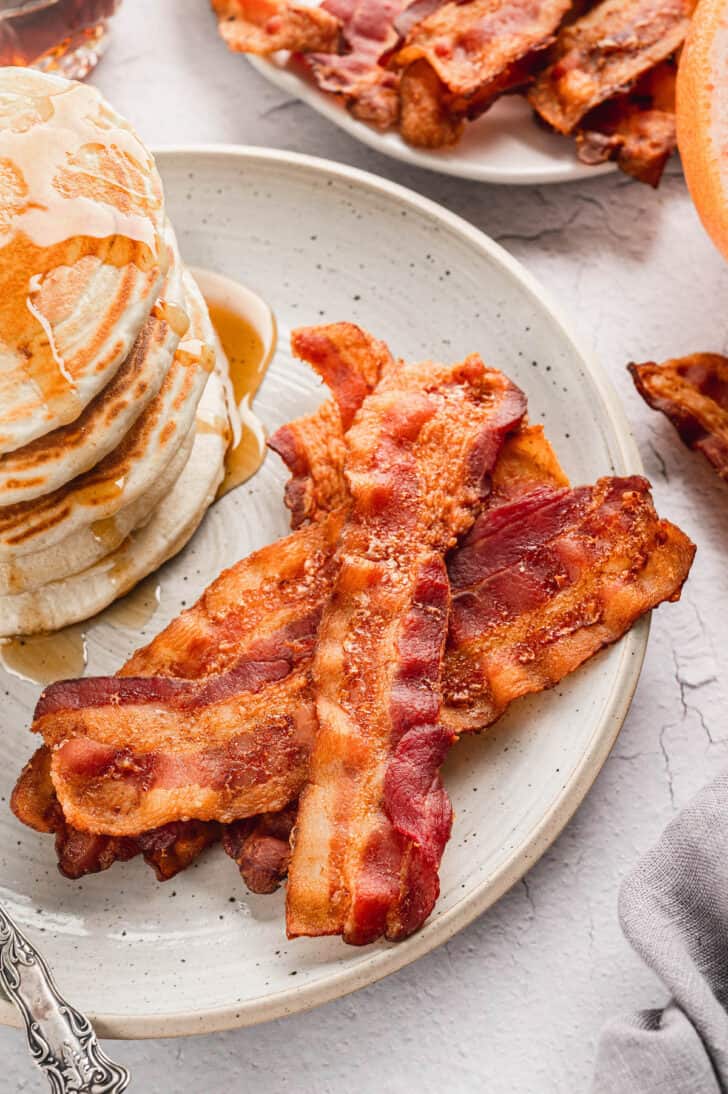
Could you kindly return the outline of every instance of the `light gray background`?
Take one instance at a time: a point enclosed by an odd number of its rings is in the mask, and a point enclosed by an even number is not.
[[[641,404],[624,369],[625,363],[706,349],[728,352],[725,303],[728,296],[728,270],[702,232],[676,164],[657,193],[615,174],[575,184],[505,189],[435,176],[380,157],[266,83],[218,40],[206,0],[126,0],[116,20],[112,45],[93,80],[149,143],[232,142],[285,147],[354,164],[413,187],[470,220],[503,244],[559,297],[585,343],[596,350],[622,396],[662,513],[680,523],[700,547],[682,603],[656,612],[642,680],[620,739],[581,810],[548,854],[497,906],[435,953],[379,984],[315,1011],[257,1028],[187,1040],[114,1043],[110,1049],[133,1070],[132,1090],[146,1094],[226,1094],[233,1091],[392,1092],[486,1091],[490,1094],[577,1094],[588,1089],[597,1034],[604,1020],[617,1011],[662,1003],[663,991],[624,942],[616,919],[616,896],[620,879],[676,811],[728,758],[725,681],[719,679],[725,652],[728,577],[723,573],[728,539],[728,492],[700,458],[683,451],[668,424]],[[2,1028],[0,1035],[0,1090],[43,1091],[19,1032]]]

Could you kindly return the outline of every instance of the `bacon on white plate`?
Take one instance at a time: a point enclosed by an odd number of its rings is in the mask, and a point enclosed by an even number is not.
[[[281,50],[302,51],[313,50],[336,51],[339,42],[340,21],[322,7],[311,7],[286,0],[210,0],[218,19],[220,35],[232,51],[265,55]]]
[[[576,133],[577,153],[582,162],[596,164],[615,159],[623,172],[654,187],[658,185],[668,159],[676,146],[675,89],[677,67],[671,58],[652,69],[629,91],[602,104],[585,116]]]
[[[547,66],[540,73],[528,93],[529,103],[550,126],[562,133],[571,133],[589,111],[617,95],[623,94],[656,65],[670,57],[681,45],[687,33],[695,0],[603,0],[581,18],[563,27],[558,36]]]
[[[436,10],[411,26],[403,44],[393,58],[393,65],[401,70],[400,96],[401,100],[400,131],[404,139],[415,146],[440,147],[454,143],[460,136],[464,120],[477,118],[502,94],[525,85],[532,77],[538,55],[552,42],[561,21],[571,6],[571,0],[471,0],[467,3],[452,2],[436,6]]]
[[[321,8],[340,20],[343,49],[337,52],[309,52],[305,59],[320,87],[341,97],[354,116],[384,130],[396,123],[399,113],[398,75],[387,67],[386,61],[398,43],[399,35],[394,23],[407,7],[409,0],[324,0]]]

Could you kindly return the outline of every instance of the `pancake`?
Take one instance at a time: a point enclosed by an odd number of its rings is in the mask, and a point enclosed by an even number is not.
[[[220,361],[220,370],[211,373],[197,412],[192,452],[177,482],[141,528],[133,532],[117,550],[82,572],[32,591],[10,596],[0,596],[0,637],[50,632],[92,616],[120,597],[179,551],[193,535],[215,495],[224,474],[224,461],[230,435],[225,394],[222,378],[226,372],[226,362]]]
[[[0,561],[0,596],[11,595],[37,588],[52,580],[56,581],[84,570],[109,554],[123,543],[129,534],[148,520],[156,507],[172,488],[182,472],[191,453],[195,432],[193,427],[168,465],[149,491],[115,515],[79,529],[68,538],[42,551],[24,555],[9,561]]]
[[[119,446],[95,467],[49,495],[0,510],[0,561],[10,562],[29,554],[46,551],[92,524],[111,518],[149,490],[167,466],[192,426],[197,406],[215,360],[213,335],[205,303],[192,277],[185,271],[183,275],[186,309],[190,319],[190,328],[180,343],[160,390]],[[55,575],[49,573],[46,580],[52,580]]]
[[[183,268],[171,227],[167,224],[165,238],[170,258],[170,265],[161,293],[135,341],[130,353],[109,384],[96,397],[76,421],[52,432],[17,450],[0,456],[0,507],[18,504],[50,493],[96,465],[118,445],[159,390],[168,371],[181,336],[186,332],[188,320],[184,311]]]
[[[152,158],[129,125],[107,105],[94,88],[30,69],[0,67],[0,453],[13,451],[76,419],[126,360],[161,288],[168,260],[163,237],[164,211],[161,183]]]

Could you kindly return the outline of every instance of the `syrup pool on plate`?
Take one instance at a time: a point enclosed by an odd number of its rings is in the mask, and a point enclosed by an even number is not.
[[[240,284],[222,275],[195,268],[193,273],[206,300],[214,328],[229,362],[230,378],[230,397],[237,407],[240,428],[235,431],[234,438],[226,456],[224,479],[218,491],[220,497],[249,479],[260,467],[265,457],[265,429],[252,410],[252,403],[272,358],[276,342],[276,325],[271,309],[261,298]]]
[[[5,639],[0,639],[0,664],[10,674],[32,683],[44,686],[58,680],[80,677],[84,674],[87,658],[86,635],[82,625],[76,624],[54,633]]]

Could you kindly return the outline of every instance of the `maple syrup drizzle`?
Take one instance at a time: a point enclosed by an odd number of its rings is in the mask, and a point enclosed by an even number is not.
[[[119,625],[132,631],[141,631],[156,613],[159,607],[161,599],[161,586],[156,576],[152,575],[138,584],[122,598],[114,602],[106,609],[101,617],[103,622],[109,623],[113,626]]]
[[[251,405],[269,365],[275,345],[275,328],[269,346],[265,346],[260,334],[247,317],[230,307],[218,304],[208,298],[210,317],[229,362],[229,371],[232,390],[239,414],[241,426],[239,440],[229,447],[225,461],[225,475],[217,494],[219,498],[250,479],[260,467],[266,455],[264,427],[251,409]]]
[[[0,639],[0,664],[7,672],[25,681],[44,686],[58,680],[83,676],[87,661],[87,651],[86,634],[80,625],[73,625],[52,634]]]

